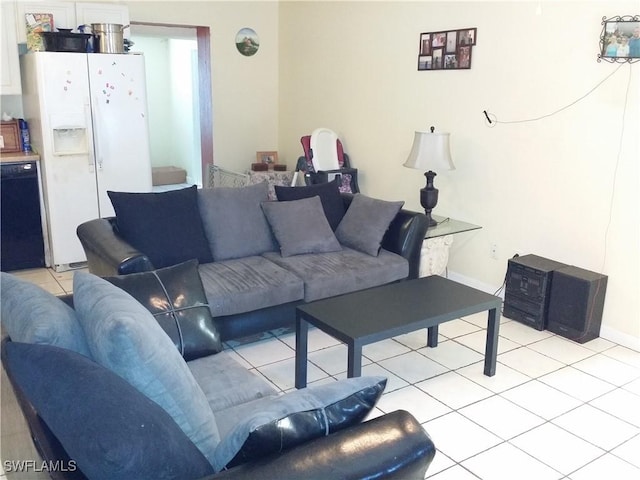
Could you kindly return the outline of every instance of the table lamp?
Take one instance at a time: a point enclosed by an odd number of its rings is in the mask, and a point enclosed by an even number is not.
[[[425,174],[426,180],[426,186],[420,190],[420,202],[429,221],[429,226],[434,226],[438,224],[431,216],[431,211],[437,204],[439,191],[433,186],[433,181],[436,174],[432,169],[441,170],[452,170],[456,169],[450,156],[449,139],[449,133],[434,133],[435,128],[432,125],[429,132],[420,132],[416,131],[412,148],[408,158],[404,164],[405,167],[423,170],[427,170]]]

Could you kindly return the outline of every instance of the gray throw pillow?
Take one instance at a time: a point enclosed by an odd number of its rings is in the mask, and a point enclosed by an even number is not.
[[[105,280],[89,273],[77,272],[74,276],[74,304],[90,350],[95,361],[123,378],[166,411],[209,461],[216,471],[222,467],[215,464],[214,453],[220,439],[216,421],[205,396],[174,344],[147,309],[126,292]]]
[[[390,224],[404,204],[404,200],[394,202],[371,198],[359,193],[354,195],[352,202],[335,232],[338,240],[343,245],[373,256],[378,256],[382,240]]]
[[[262,208],[271,227],[273,233],[279,243],[282,257],[286,257],[301,254],[331,252],[341,250],[341,247],[329,224],[324,212],[321,201],[318,196],[298,200],[281,202],[262,202]]]
[[[36,285],[11,274],[2,272],[0,278],[0,293],[1,321],[7,333],[14,342],[52,345],[72,350],[89,357],[91,356],[85,337],[74,310],[60,299]]]
[[[261,203],[268,200],[268,186],[266,181],[258,184],[240,188],[222,187],[203,189],[198,192],[198,202],[205,232],[214,260],[219,261],[256,255],[269,251],[277,251],[277,246],[273,238],[268,224],[261,207]]]

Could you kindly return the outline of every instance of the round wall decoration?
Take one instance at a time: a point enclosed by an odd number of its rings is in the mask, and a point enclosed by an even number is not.
[[[259,37],[253,29],[249,28],[243,28],[238,31],[236,38],[236,46],[238,50],[242,55],[247,56],[252,56],[258,51],[259,47]]]

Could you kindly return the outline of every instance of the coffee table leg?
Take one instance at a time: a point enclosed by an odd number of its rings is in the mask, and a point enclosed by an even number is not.
[[[357,377],[361,376],[362,354],[362,344],[355,342],[348,344],[348,360],[347,377],[350,378]]]
[[[429,327],[428,330],[428,335],[427,346],[432,347],[437,347],[438,343],[438,325],[434,325],[436,326]]]
[[[307,384],[307,364],[308,342],[308,322],[303,319],[299,314],[297,314],[296,323],[296,340],[295,363],[295,387],[298,389],[305,388]]]
[[[498,338],[500,317],[496,308],[489,310],[488,315],[488,319],[486,343],[485,355],[484,374],[487,376],[491,376],[495,375],[496,369]]]

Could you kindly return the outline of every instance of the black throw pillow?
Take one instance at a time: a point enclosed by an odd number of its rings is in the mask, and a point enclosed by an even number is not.
[[[175,479],[199,478],[214,473],[211,465],[170,416],[158,405],[112,371],[73,351],[49,345],[6,342],[4,355],[7,369],[12,378],[62,445],[69,456],[85,476],[94,480]]]
[[[201,263],[213,262],[212,256],[204,230],[198,206],[197,187],[194,185],[187,188],[157,193],[135,193],[107,191],[116,214],[116,224],[119,234],[136,249],[147,255],[156,268],[160,268],[177,264],[190,259],[196,259]]]
[[[186,361],[218,353],[223,350],[220,335],[211,313],[195,259],[180,264],[153,271],[105,278],[105,279],[128,293],[149,310],[160,325],[172,340]]]
[[[332,182],[296,187],[274,186],[276,196],[279,201],[289,201],[303,199],[319,195],[326,218],[334,232],[345,214],[345,207],[339,189],[338,181],[336,177]]]

